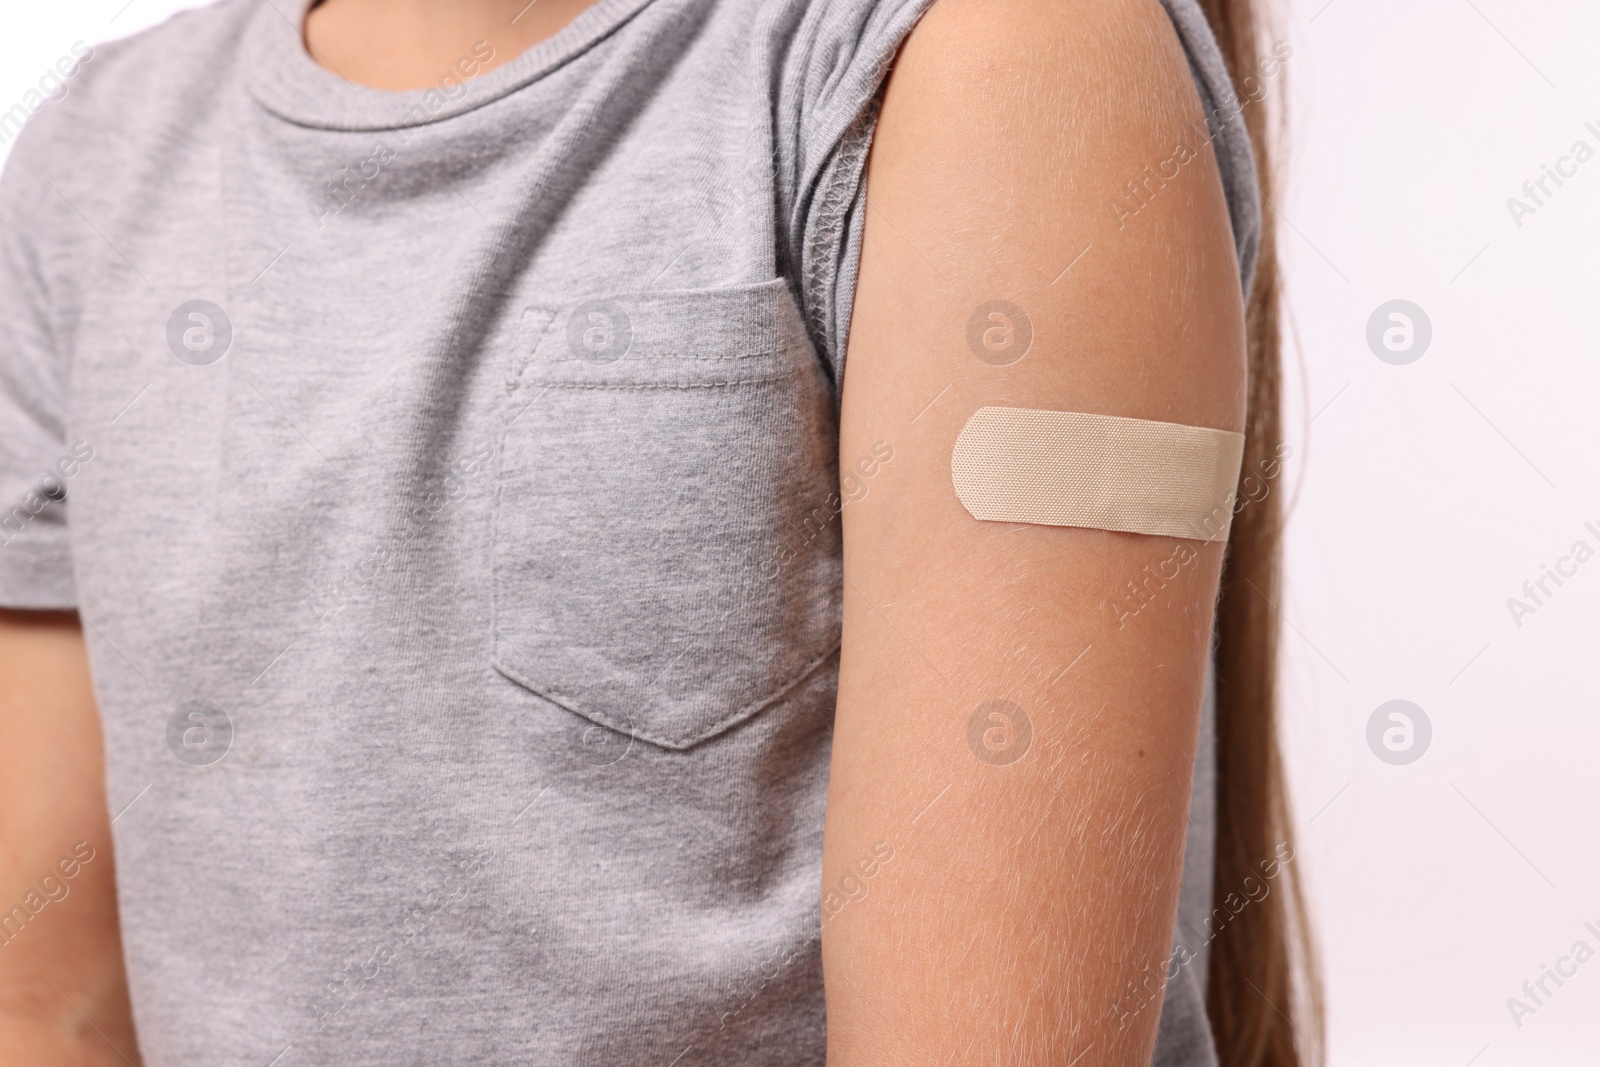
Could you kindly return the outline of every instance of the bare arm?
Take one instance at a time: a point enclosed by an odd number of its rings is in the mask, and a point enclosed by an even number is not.
[[[1222,545],[1090,530],[974,521],[951,490],[950,449],[965,419],[985,404],[1090,412],[1241,430],[1245,374],[1241,301],[1227,210],[1184,54],[1155,0],[1024,0],[1008,5],[942,0],[912,34],[891,76],[870,164],[865,241],[843,395],[841,471],[861,480],[860,459],[893,451],[844,512],[846,590],[843,655],[824,854],[823,948],[831,1067],[910,1064],[1148,1064],[1159,1010],[1128,1012],[1118,1001],[1146,966],[1159,971],[1170,953],[1205,667]],[[968,343],[973,311],[994,299],[1016,304],[1031,322],[1032,344],[1019,360],[1003,362],[1022,322],[1009,314],[983,360]],[[1137,202],[1123,185],[1172,159],[1181,141],[1193,155]],[[1125,588],[1149,568],[1179,573],[1137,611]]]
[[[129,1010],[117,919],[109,822],[104,796],[101,735],[81,633],[73,614],[0,611],[0,909],[0,1063],[84,1067],[139,1062]]]

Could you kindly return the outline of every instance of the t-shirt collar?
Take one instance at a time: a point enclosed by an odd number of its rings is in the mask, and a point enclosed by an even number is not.
[[[603,39],[652,0],[598,0],[557,33],[486,73],[464,77],[458,72],[441,70],[437,87],[405,91],[387,91],[354,84],[318,64],[306,51],[301,33],[310,0],[257,0],[257,9],[245,27],[240,70],[251,95],[270,112],[298,125],[339,130],[388,130],[437,122],[476,109],[548,74]]]

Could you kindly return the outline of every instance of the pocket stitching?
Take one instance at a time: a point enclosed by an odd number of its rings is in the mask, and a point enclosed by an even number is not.
[[[725,362],[765,359],[782,354],[783,349],[775,348],[722,356],[688,355],[689,356],[667,354],[659,355],[629,356],[625,355],[607,363],[598,363],[573,355],[551,357],[548,362],[552,364],[588,364],[598,366],[615,366],[628,363],[650,363],[687,364]]]
[[[705,725],[689,737],[673,739],[651,729],[621,722],[615,714],[585,708],[585,702],[552,683],[537,683],[507,662],[508,642],[502,635],[502,591],[498,574],[491,576],[492,667],[507,679],[561,709],[626,736],[634,737],[670,751],[687,750],[780,702],[838,654],[842,638],[836,637],[812,660],[764,694]],[[562,380],[568,369],[588,362],[573,357],[539,360],[538,350],[561,332],[557,328],[569,307],[562,306],[555,312],[535,336],[526,356],[518,358],[523,345],[515,345],[510,358],[521,363],[505,402],[531,388],[582,391],[659,391],[733,388],[782,382],[802,375],[805,367],[791,364],[775,372],[713,381],[584,381]],[[664,367],[678,366],[687,373],[715,366],[741,360],[767,362],[788,352],[783,345],[729,357],[641,357],[593,366],[598,373],[660,372]],[[501,427],[491,539],[491,553],[504,542],[502,524],[505,514],[506,464],[510,451],[508,442],[514,429],[508,420]]]
[[[576,381],[570,379],[573,368],[591,367],[599,375],[624,376],[647,369],[653,373],[672,366],[689,374],[731,364],[769,364],[784,357],[794,339],[809,340],[792,292],[780,277],[766,282],[723,288],[626,293],[607,298],[633,304],[635,313],[642,315],[648,305],[705,298],[709,304],[737,292],[742,306],[756,305],[768,306],[788,296],[786,312],[781,303],[773,309],[770,325],[781,338],[753,351],[742,351],[729,355],[680,355],[667,351],[650,354],[651,348],[637,349],[608,363],[595,363],[562,348],[559,341],[569,315],[584,302],[578,297],[550,306],[545,304],[528,307],[555,312],[533,339],[519,383],[569,388],[633,388],[637,384]],[[734,379],[732,384],[773,382],[796,372],[792,366],[774,376],[756,371],[755,377]],[[698,384],[681,385],[648,382],[646,387],[693,388]],[[724,383],[710,382],[713,387]]]
[[[771,693],[721,718],[691,737],[678,741],[668,739],[639,728],[622,725],[612,716],[600,711],[583,710],[579,703],[563,691],[553,686],[534,684],[516,670],[505,665],[497,650],[492,660],[495,669],[512,681],[570,713],[588,719],[626,736],[631,736],[670,750],[686,750],[777,703],[835,656],[841,647],[842,639],[835,641],[818,657],[803,667],[796,675],[779,686]],[[496,641],[498,649],[499,636],[497,630]]]
[[[585,382],[544,381],[536,377],[526,383],[539,385],[545,388],[581,390],[680,390],[710,388],[723,388],[771,383],[785,380],[799,374],[796,367],[770,376],[707,382],[655,382],[633,383]]]

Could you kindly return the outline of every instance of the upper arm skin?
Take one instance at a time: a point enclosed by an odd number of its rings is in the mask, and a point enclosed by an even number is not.
[[[83,641],[75,615],[0,610],[0,1063],[88,1066],[139,1063],[129,1010],[117,919],[109,822],[104,795],[101,733]]]
[[[1157,973],[1169,954],[1222,545],[1083,529],[977,522],[958,503],[950,479],[951,446],[968,416],[989,404],[1127,416],[1241,431],[1245,415],[1244,333],[1238,270],[1225,200],[1182,47],[1156,0],[940,0],[908,39],[889,81],[868,170],[868,213],[843,391],[841,470],[858,489],[844,512],[844,639],[824,853],[823,949],[830,1065],[947,1064],[1148,1064],[1160,1008],[1131,1012],[1118,998],[1147,965]],[[980,361],[967,346],[967,320],[981,303],[1008,298],[1032,320],[1032,348],[1009,366]],[[980,758],[968,739],[975,708],[995,699],[1019,706],[1031,722],[1032,740],[1016,762]],[[1135,206],[1124,184],[1171,158],[1179,140],[1198,153],[1119,226],[1110,198]],[[1179,572],[1137,613],[1106,609],[1157,564]]]

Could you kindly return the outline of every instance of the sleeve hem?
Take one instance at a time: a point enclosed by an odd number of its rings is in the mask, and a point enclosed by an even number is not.
[[[0,543],[0,607],[16,610],[75,610],[77,595],[70,554],[64,543],[51,546],[39,544],[23,547],[19,535],[13,543]]]

